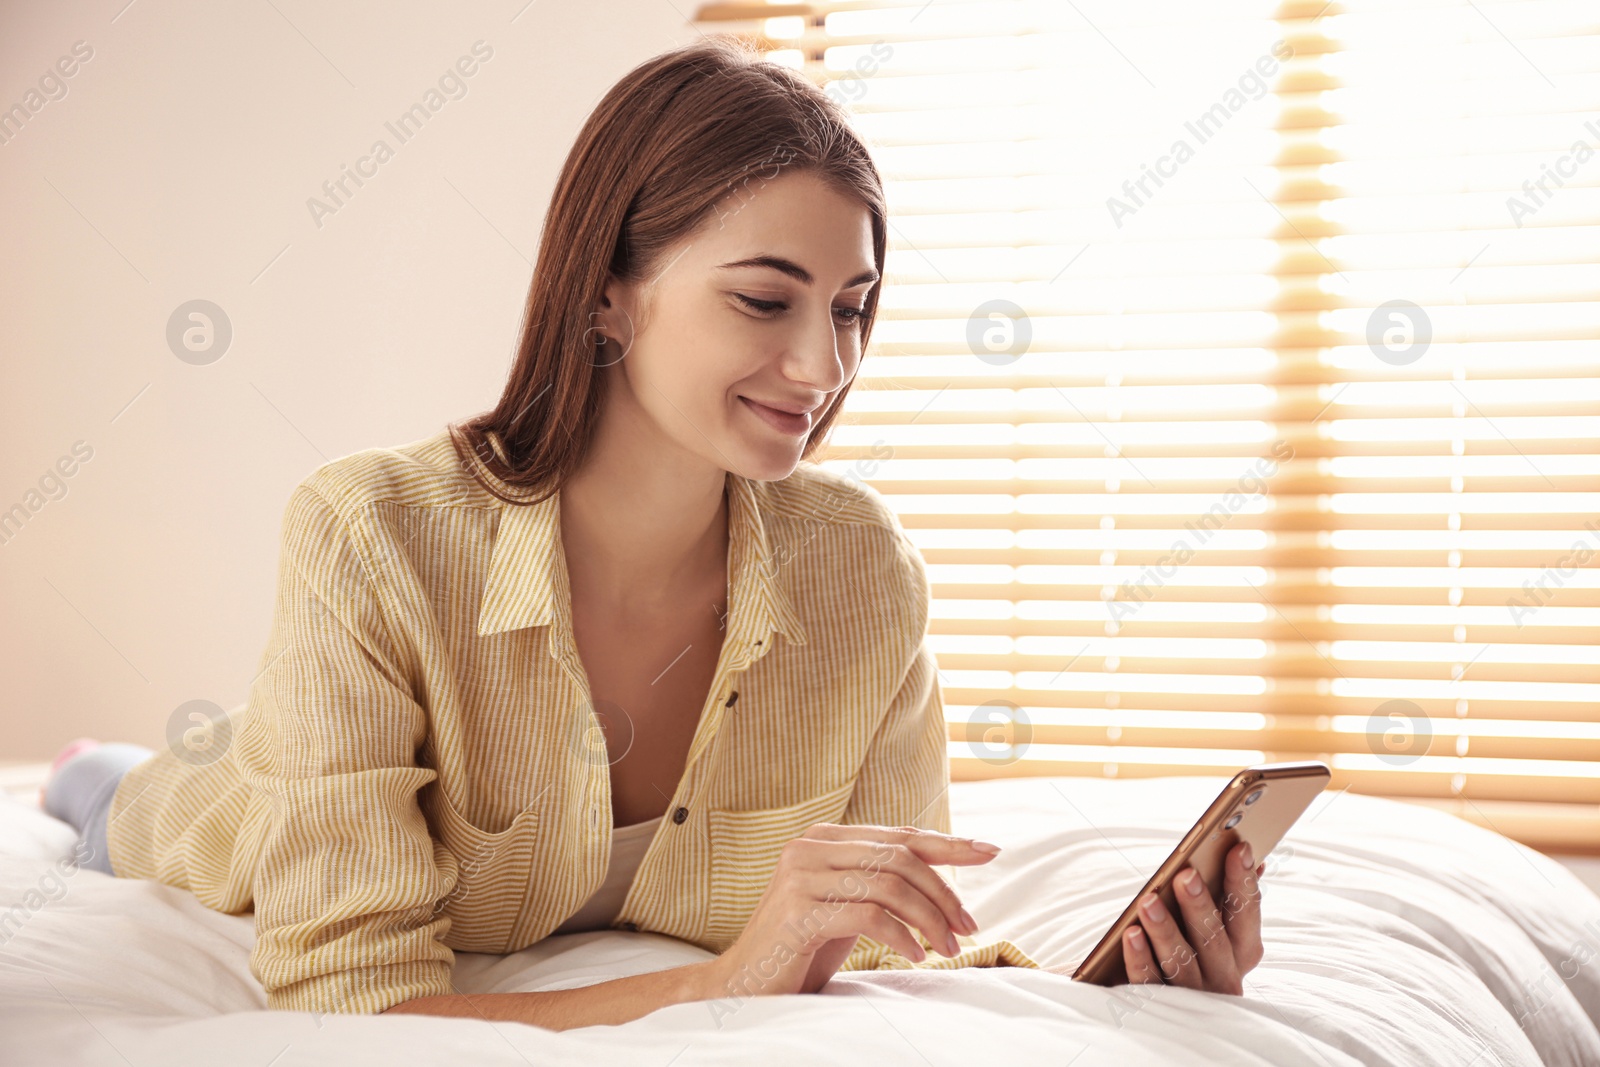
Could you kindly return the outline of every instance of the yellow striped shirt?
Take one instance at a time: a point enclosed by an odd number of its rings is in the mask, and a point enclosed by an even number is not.
[[[557,495],[536,504],[508,505],[473,483],[443,432],[399,447],[367,449],[320,466],[291,492],[285,511],[272,631],[246,702],[128,772],[109,809],[108,852],[118,876],[159,879],[230,915],[255,911],[251,967],[273,1009],[374,1013],[413,997],[452,993],[453,950],[508,954],[547,937],[601,886],[612,845],[609,759],[574,643]],[[950,830],[946,731],[935,660],[925,640],[929,593],[923,560],[879,495],[854,480],[805,461],[787,479],[760,482],[728,473],[730,601],[723,646],[679,783],[612,927],[663,933],[720,954],[738,937],[771,879],[782,845],[819,821]],[[841,970],[1039,965],[1009,941],[958,936],[962,954],[914,962],[875,940],[861,937]]]

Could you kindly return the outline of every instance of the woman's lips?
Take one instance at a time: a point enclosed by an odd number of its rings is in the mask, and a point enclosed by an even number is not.
[[[786,434],[798,436],[808,432],[811,425],[811,416],[809,412],[798,415],[780,411],[754,401],[741,395],[739,399],[743,402],[758,416],[774,428]]]

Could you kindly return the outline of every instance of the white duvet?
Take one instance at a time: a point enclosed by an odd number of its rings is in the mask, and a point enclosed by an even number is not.
[[[556,1032],[519,1024],[417,1016],[352,1016],[270,1011],[248,967],[253,918],[211,912],[187,893],[155,883],[113,878],[72,866],[73,829],[28,805],[0,796],[0,1064],[224,1065],[381,1064],[726,1064],[905,1063],[938,1067],[996,1062],[1065,1065],[1278,1064],[1600,1065],[1600,900],[1559,863],[1503,837],[1432,809],[1331,790],[1321,795],[1271,858],[1263,880],[1265,957],[1238,998],[1165,986],[1095,987],[1049,972],[1018,968],[840,974],[821,994],[674,1005],[626,1025]],[[1108,780],[1050,778],[956,783],[951,787],[954,830],[1005,846],[1001,856],[984,867],[957,869],[957,889],[981,925],[976,938],[1009,937],[1046,966],[1076,964],[1225,781],[1222,777]],[[707,953],[659,935],[604,931],[554,937],[507,958],[457,952],[456,985],[465,992],[496,992],[560,988],[697,961]]]

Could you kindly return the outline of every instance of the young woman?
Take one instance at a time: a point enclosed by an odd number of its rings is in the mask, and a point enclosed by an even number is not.
[[[514,369],[495,409],[415,443],[359,452],[320,467],[293,491],[286,509],[274,630],[247,703],[160,753],[121,743],[62,753],[45,806],[80,826],[100,869],[191,889],[208,907],[256,916],[251,965],[274,1009],[479,1016],[561,1028],[631,1020],[670,1003],[816,991],[838,970],[1038,964],[1009,941],[974,942],[975,923],[937,868],[987,862],[997,849],[950,835],[945,721],[927,631],[929,592],[922,559],[878,495],[811,462],[855,377],[878,307],[888,225],[880,177],[841,109],[801,76],[717,37],[640,64],[601,101],[567,159],[547,213]],[[454,950],[510,953],[555,933],[608,928],[660,932],[718,953],[699,963],[557,992],[461,995],[450,982]],[[1130,976],[1234,993],[1260,955],[1258,874],[1231,857],[1227,917],[1204,894],[1185,899],[1183,921],[1146,914],[1152,942],[1125,944]],[[1180,927],[1209,932],[1192,946]]]

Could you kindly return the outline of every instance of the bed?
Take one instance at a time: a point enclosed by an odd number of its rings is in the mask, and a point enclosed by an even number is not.
[[[554,1031],[513,1023],[417,1016],[364,1016],[271,1012],[248,968],[253,918],[213,913],[184,891],[79,869],[71,863],[76,833],[19,790],[0,801],[0,1064],[239,1065],[450,1063],[498,1064],[895,1063],[935,1065],[1001,1062],[1065,1065],[1280,1064],[1598,1065],[1600,1056],[1600,900],[1558,861],[1435,809],[1329,789],[1270,857],[1263,880],[1265,957],[1237,998],[1166,986],[1097,987],[1028,968],[864,972],[837,976],[820,994],[674,1005],[623,1026]],[[1076,964],[1225,781],[1211,776],[1145,779],[1018,778],[951,785],[954,830],[1005,846],[988,866],[957,869],[957,889],[982,926],[976,938],[1009,937],[1047,967]],[[705,951],[657,934],[599,931],[553,937],[508,957],[457,952],[455,978],[462,991],[493,992],[563,988],[705,959]]]

